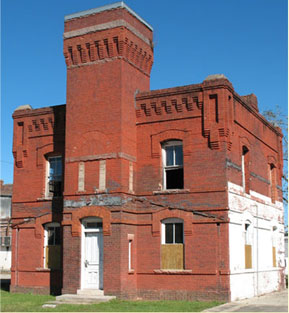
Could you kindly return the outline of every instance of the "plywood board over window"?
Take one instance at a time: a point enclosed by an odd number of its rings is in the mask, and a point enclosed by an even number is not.
[[[252,246],[250,245],[245,245],[245,268],[248,269],[252,268]]]
[[[184,264],[183,260],[184,250],[183,244],[165,244],[161,246],[162,264],[162,269],[172,269],[180,270],[184,269],[183,264]]]

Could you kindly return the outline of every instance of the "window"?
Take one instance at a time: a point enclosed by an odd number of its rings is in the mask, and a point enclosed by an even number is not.
[[[163,144],[162,148],[163,164],[163,180],[164,178],[163,185],[165,190],[170,189],[183,189],[184,187],[183,159],[183,147],[181,141],[170,141]]]
[[[273,226],[272,231],[272,263],[273,267],[277,267],[276,252],[276,246],[277,244],[276,245],[277,237],[276,239],[277,235],[277,231],[276,233],[277,227],[275,226]]]
[[[184,269],[184,248],[183,221],[180,219],[174,218],[170,218],[162,221],[162,237],[161,256],[161,260],[162,264],[161,265],[162,269],[178,269],[176,270]]]
[[[59,156],[48,157],[47,168],[48,166],[47,171],[48,175],[47,180],[47,194],[46,192],[47,197],[58,197],[62,195],[62,158],[63,157]]]
[[[243,190],[244,192],[249,194],[250,192],[250,180],[249,161],[249,151],[247,147],[243,145],[242,150],[242,182]]]
[[[270,164],[269,167],[269,172],[270,190],[270,194],[272,203],[275,203],[276,199],[276,168],[274,164]]]
[[[56,269],[60,269],[61,267],[61,236],[60,225],[57,223],[50,223],[45,225],[45,229],[44,246],[45,250],[44,251],[44,261],[45,259],[44,266],[45,268]]]
[[[128,245],[128,270],[130,271],[134,270],[132,268],[132,240],[129,240]]]
[[[253,226],[252,226],[250,221],[246,221],[245,226],[245,269],[251,269],[252,267],[252,248],[253,234],[252,229],[253,231]]]

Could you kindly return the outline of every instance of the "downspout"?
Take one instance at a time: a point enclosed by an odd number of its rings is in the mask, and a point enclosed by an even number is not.
[[[17,226],[16,231],[16,240],[15,247],[16,245],[15,249],[16,251],[15,258],[15,282],[17,287],[18,285],[18,237],[19,229]]]
[[[257,294],[256,296],[260,295],[259,294],[258,289],[259,291],[259,235],[258,237],[259,229],[259,220],[258,209],[258,205],[256,205],[256,215],[257,221],[256,225],[257,229],[256,240],[257,247],[256,258],[256,263],[257,261],[256,268],[257,273],[256,282],[256,288]]]

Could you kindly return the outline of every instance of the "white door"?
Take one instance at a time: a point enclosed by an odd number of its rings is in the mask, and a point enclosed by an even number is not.
[[[102,233],[100,232],[85,232],[85,244],[84,259],[83,257],[84,263],[84,288],[95,289],[103,289],[102,276],[103,278],[103,261],[102,252],[103,248]]]

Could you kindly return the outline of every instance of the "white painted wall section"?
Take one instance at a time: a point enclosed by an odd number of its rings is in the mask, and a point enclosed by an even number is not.
[[[283,209],[283,204],[279,202],[273,204],[270,198],[252,191],[251,190],[250,195],[244,193],[242,187],[229,182],[228,185],[229,217],[230,221],[229,228],[230,270],[231,301],[248,298],[278,290],[281,283],[281,279],[284,279],[284,238]],[[245,224],[249,220],[253,226],[252,249],[252,268],[245,269]],[[276,246],[276,267],[273,266],[273,246]]]

